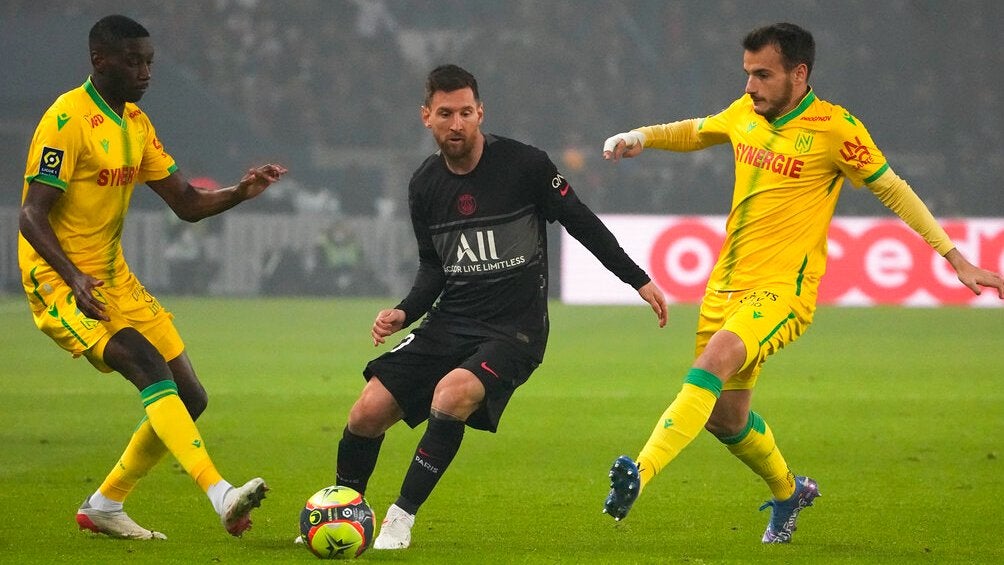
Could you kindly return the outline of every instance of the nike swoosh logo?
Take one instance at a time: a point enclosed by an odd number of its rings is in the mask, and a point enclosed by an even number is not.
[[[429,457],[429,455],[424,449],[420,448],[418,450],[419,455],[420,455],[423,457]]]
[[[499,379],[500,378],[498,374],[487,365],[487,362],[482,362],[481,364],[481,368],[488,372],[497,379]]]

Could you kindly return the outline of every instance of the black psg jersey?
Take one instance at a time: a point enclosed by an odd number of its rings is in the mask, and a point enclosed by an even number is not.
[[[650,281],[645,272],[624,252],[612,234],[578,197],[544,151],[510,139],[485,134],[485,146],[479,163],[471,172],[459,176],[448,169],[439,152],[427,158],[414,174],[409,185],[409,208],[419,250],[419,267],[413,288],[397,307],[406,312],[406,326],[429,311],[426,323],[448,323],[455,332],[507,338],[542,361],[548,331],[547,306],[547,249],[546,222],[557,221],[621,280],[637,289]]]

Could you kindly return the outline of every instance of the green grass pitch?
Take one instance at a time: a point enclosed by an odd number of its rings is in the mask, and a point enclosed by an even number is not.
[[[792,544],[764,547],[758,542],[768,516],[756,508],[769,495],[762,483],[705,433],[648,486],[629,517],[619,524],[600,513],[609,463],[620,453],[636,455],[690,365],[696,308],[673,306],[669,327],[659,330],[646,307],[575,307],[553,304],[551,341],[545,362],[512,400],[497,435],[468,431],[459,455],[419,515],[411,549],[401,552],[367,551],[363,561],[409,563],[1004,563],[999,530],[1004,489],[1001,435],[1004,430],[1004,311],[997,309],[821,308],[804,338],[767,361],[753,404],[771,425],[793,471],[818,479],[823,496],[802,515]],[[142,415],[137,392],[119,376],[98,374],[83,360],[72,360],[35,329],[22,298],[0,299],[0,509],[0,563],[310,563],[316,558],[293,543],[300,506],[314,491],[333,482],[336,445],[349,407],[362,386],[361,367],[380,351],[369,343],[368,328],[376,311],[392,301],[167,298],[211,401],[198,426],[219,469],[233,483],[261,474],[273,488],[243,540],[227,536],[198,487],[169,459],[156,468],[131,497],[126,506],[137,522],[167,533],[168,541],[119,541],[77,531],[72,515],[83,498],[97,487]],[[400,425],[389,432],[367,496],[379,518],[393,500],[420,432]]]

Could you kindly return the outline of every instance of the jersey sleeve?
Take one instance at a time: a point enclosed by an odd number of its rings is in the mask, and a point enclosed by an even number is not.
[[[156,134],[155,128],[148,119],[143,122],[147,132],[142,161],[138,177],[138,182],[144,183],[148,181],[155,181],[165,178],[177,170],[177,166],[174,159],[166,150]]]
[[[407,327],[428,312],[445,288],[446,278],[429,229],[424,217],[422,205],[413,186],[409,191],[409,206],[412,223],[418,247],[419,264],[412,287],[407,295],[395,308],[405,312],[405,319],[403,327]]]
[[[873,181],[869,182],[868,187],[884,205],[895,213],[934,249],[943,256],[952,250],[955,246],[948,234],[940,225],[927,207],[906,181],[899,177],[892,169],[887,167],[884,173]]]
[[[30,147],[26,166],[25,177],[26,184],[33,182],[43,183],[65,191],[73,174],[75,166],[82,150],[81,135],[82,118],[76,115],[68,108],[57,101],[43,116],[37,127]]]
[[[549,221],[559,221],[572,237],[576,239],[600,261],[603,266],[622,281],[637,290],[648,283],[650,279],[643,269],[625,252],[613,234],[592,211],[578,197],[570,185],[545,153],[541,157],[531,169],[529,182],[538,192],[545,218]]]
[[[832,131],[834,137],[829,145],[831,149],[831,159],[855,187],[860,187],[879,178],[889,167],[884,155],[876,145],[864,124],[848,112],[836,106],[835,125]]]
[[[731,117],[742,99],[738,99],[721,112],[702,118],[694,118],[663,124],[634,128],[645,135],[645,147],[682,152],[694,151],[729,142]]]

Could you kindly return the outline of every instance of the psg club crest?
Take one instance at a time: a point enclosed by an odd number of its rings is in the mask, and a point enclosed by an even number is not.
[[[457,208],[460,214],[467,216],[471,215],[477,210],[477,204],[474,197],[469,194],[461,194],[457,201]]]

